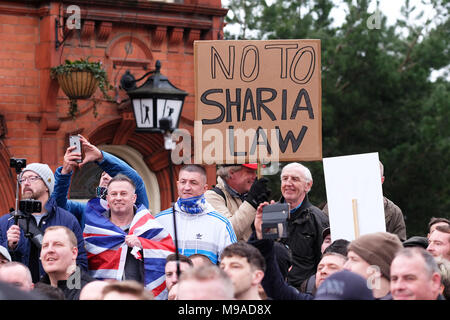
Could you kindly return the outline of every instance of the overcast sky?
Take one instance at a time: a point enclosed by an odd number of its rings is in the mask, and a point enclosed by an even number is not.
[[[410,8],[415,7],[417,8],[410,14],[409,23],[416,26],[423,25],[427,19],[432,18],[436,15],[435,11],[429,3],[429,0],[409,0]],[[401,8],[407,1],[402,0],[379,0],[378,3],[379,9],[387,18],[387,25],[394,25],[398,19],[402,17]],[[333,26],[338,26],[342,24],[347,13],[347,7],[342,0],[335,0],[336,5],[331,12],[331,17],[334,19]],[[228,25],[223,29],[233,34],[239,34],[240,30],[240,25]],[[432,73],[431,79],[433,80],[446,71],[450,72],[450,66],[447,67]],[[375,12],[377,3],[378,2],[374,0],[369,4],[368,12]],[[223,7],[227,7],[229,0],[222,0]],[[421,11],[425,11],[423,15],[419,20],[417,17]],[[266,0],[269,4],[275,2],[272,0]],[[423,4],[424,1],[427,4]],[[450,74],[448,76],[450,79]]]
[[[401,18],[401,7],[407,2],[403,0],[379,0],[379,8],[382,13],[387,16],[387,21],[388,25],[393,25],[400,16]],[[410,7],[416,6],[416,9],[410,18],[410,22],[412,22],[416,25],[422,24],[426,19],[434,16],[434,10],[431,5],[425,5],[421,3],[425,0],[410,0]],[[337,5],[332,9],[331,14],[334,20],[333,25],[337,26],[343,23],[346,13],[346,5],[340,0],[334,1]],[[239,33],[239,26],[235,25],[228,25],[224,28],[231,33]],[[375,12],[376,6],[376,1],[371,1],[368,11],[371,12]],[[424,14],[422,18],[417,20],[415,18],[421,10],[424,10]],[[230,0],[222,0],[223,7],[226,7]],[[275,2],[272,0],[266,0],[268,4]]]

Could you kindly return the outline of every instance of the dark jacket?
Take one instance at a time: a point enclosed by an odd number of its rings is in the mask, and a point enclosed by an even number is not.
[[[82,268],[78,268],[71,276],[69,276],[68,280],[61,280],[57,282],[57,287],[63,291],[66,300],[79,300],[80,294],[83,287],[90,282],[97,280],[89,275],[87,271],[80,269]],[[41,278],[40,282],[51,285],[49,276],[46,274]]]
[[[32,291],[30,292],[26,292],[8,283],[2,282],[0,280],[0,300],[40,300],[44,298],[37,294]]]
[[[386,231],[397,235],[402,242],[406,240],[406,228],[403,214],[400,208],[396,205],[390,200],[384,196],[384,209],[385,217]]]
[[[87,254],[85,249],[84,240],[80,225],[75,217],[69,212],[57,206],[55,199],[51,197],[44,206],[48,214],[43,217],[39,223],[38,228],[44,233],[46,228],[59,225],[67,227],[75,233],[78,243],[78,251],[77,264],[83,269],[87,270]],[[14,224],[14,219],[10,219],[13,214],[6,214],[0,218],[0,244],[8,249],[13,261],[18,261],[31,268],[29,259],[30,255],[31,246],[34,246],[29,239],[26,238],[22,229],[21,234],[18,244],[14,250],[9,250],[8,246],[7,233],[8,229]],[[39,273],[41,277],[45,274],[39,259]],[[34,279],[36,283],[40,279]],[[38,256],[40,253],[40,248],[38,251]]]
[[[321,210],[310,203],[307,194],[300,207],[294,211],[291,211],[288,221],[288,237],[282,240],[291,250],[293,266],[288,275],[288,283],[293,286],[299,288],[302,282],[315,273],[317,266],[321,259],[322,231],[329,226],[329,222],[328,218]],[[282,198],[280,202],[285,202]]]
[[[127,176],[132,179],[136,187],[135,191],[137,196],[136,205],[138,208],[142,203],[147,208],[149,208],[149,203],[146,188],[144,182],[137,172],[124,161],[104,151],[101,151],[103,155],[103,160],[99,162],[95,161],[101,169],[113,177],[119,173],[125,174]],[[72,172],[68,174],[61,174],[62,166],[56,169],[55,174],[55,186],[52,196],[56,198],[57,204],[62,208],[68,211],[74,215],[80,223],[82,230],[84,230],[85,216],[86,203],[76,201],[68,200],[67,197],[72,177]]]
[[[266,265],[265,275],[261,283],[267,296],[274,300],[313,300],[313,295],[302,293],[295,288],[287,284],[284,280],[275,257],[274,246],[274,241],[268,239],[256,240],[255,234],[253,233],[248,242],[250,244],[256,247],[264,257]]]
[[[298,289],[300,292],[310,294],[314,296],[317,290],[316,285],[316,274],[314,274],[304,281],[303,281],[301,285]]]

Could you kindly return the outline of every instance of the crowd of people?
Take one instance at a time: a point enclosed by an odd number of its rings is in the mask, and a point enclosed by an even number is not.
[[[444,300],[450,297],[450,221],[444,217],[432,218],[429,224],[427,237],[415,236],[407,238],[402,210],[384,196],[386,231],[361,235],[354,240],[332,239],[327,206],[321,209],[309,202],[308,193],[313,185],[313,178],[308,168],[298,163],[290,163],[284,166],[280,175],[282,196],[277,203],[289,204],[290,215],[286,222],[286,237],[275,239],[265,236],[263,213],[265,207],[274,203],[266,178],[257,178],[256,164],[224,165],[217,169],[217,185],[209,189],[205,168],[198,165],[185,165],[180,169],[177,179],[178,200],[171,207],[159,213],[150,213],[145,185],[138,173],[125,162],[93,145],[81,135],[83,154],[74,151],[73,146],[67,148],[62,166],[53,173],[47,164],[31,163],[24,168],[18,177],[22,199],[32,199],[42,202],[41,211],[18,217],[15,211],[0,217],[0,299],[97,300],[196,300],[201,299],[230,300]],[[94,197],[86,203],[69,200],[68,193],[74,171],[91,162],[96,163],[103,171]],[[381,180],[385,180],[383,167],[380,162]]]

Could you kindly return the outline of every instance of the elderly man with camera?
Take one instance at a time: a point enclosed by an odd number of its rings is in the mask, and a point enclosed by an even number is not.
[[[22,199],[19,212],[5,215],[0,218],[0,244],[8,249],[13,261],[18,261],[28,266],[32,274],[33,282],[37,282],[44,273],[39,257],[41,246],[42,235],[46,228],[55,225],[60,225],[65,226],[74,232],[77,238],[78,244],[78,252],[77,263],[82,269],[87,269],[87,257],[82,232],[79,224],[75,217],[67,211],[57,206],[55,199],[51,197],[54,187],[55,179],[52,171],[47,164],[37,163],[31,163],[22,170],[18,176],[18,184],[21,188]]]
[[[288,281],[290,285],[298,288],[304,280],[315,273],[318,264],[321,258],[322,231],[329,226],[328,218],[321,210],[310,203],[308,197],[308,193],[311,189],[313,182],[311,174],[308,168],[298,163],[291,163],[283,167],[281,175],[281,189],[282,197],[279,203],[285,203],[289,204],[290,211],[282,225],[288,230],[276,230],[278,234],[286,233],[286,237],[279,240],[291,250],[293,264],[291,269],[288,274]],[[273,228],[265,229],[265,220],[264,213],[267,212],[273,216],[274,212],[267,207],[268,202],[262,204],[257,208],[258,212],[263,214],[263,238],[273,238]]]

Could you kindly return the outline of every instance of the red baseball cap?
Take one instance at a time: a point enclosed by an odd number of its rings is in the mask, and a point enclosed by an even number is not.
[[[256,163],[251,163],[249,164],[242,164],[242,166],[243,166],[250,169],[257,170],[258,166],[258,164]]]

